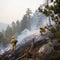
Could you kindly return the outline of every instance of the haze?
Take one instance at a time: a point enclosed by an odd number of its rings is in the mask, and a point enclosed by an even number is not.
[[[0,23],[5,23],[10,24],[12,21],[21,20],[27,9],[28,8],[30,8],[34,13],[35,11],[40,5],[44,3],[44,0],[0,0]]]

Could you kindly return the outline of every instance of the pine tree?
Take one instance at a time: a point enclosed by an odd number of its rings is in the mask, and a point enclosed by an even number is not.
[[[21,24],[18,19],[16,22],[16,32],[20,33],[21,29]]]
[[[7,38],[9,38],[10,39],[13,34],[12,29],[12,27],[8,26],[5,32],[6,39]]]
[[[38,10],[47,16],[49,16],[49,22],[50,20],[50,16],[51,18],[59,27],[60,23],[60,0],[51,0],[51,4],[52,3],[54,4],[50,6],[49,7],[48,0],[47,1],[47,5],[43,6],[46,8],[42,9],[43,8],[39,7]],[[51,24],[51,23],[50,22],[50,24]]]
[[[0,34],[0,42],[3,42],[4,38],[3,34],[2,33],[1,31]]]
[[[28,8],[25,15],[24,15],[22,20],[21,23],[21,30],[24,30],[25,28],[30,29],[31,28],[30,25],[31,20],[30,22],[31,18],[31,13],[32,13],[30,9]]]
[[[16,32],[16,25],[14,21],[12,23],[12,33],[15,34]]]

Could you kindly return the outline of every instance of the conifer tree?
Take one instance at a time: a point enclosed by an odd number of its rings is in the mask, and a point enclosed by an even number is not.
[[[51,2],[49,2],[54,4],[49,6],[48,0],[47,1],[47,5],[44,6],[44,8],[43,10],[40,6],[38,9],[38,10],[47,16],[49,16],[49,21],[50,25],[51,25],[50,21],[51,23],[50,18],[51,16],[51,20],[53,20],[56,24],[58,27],[60,24],[60,0],[51,0]]]

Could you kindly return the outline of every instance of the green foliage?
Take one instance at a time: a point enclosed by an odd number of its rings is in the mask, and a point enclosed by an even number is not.
[[[38,8],[39,12],[42,12],[42,9]]]
[[[51,28],[50,31],[55,34],[56,39],[57,38],[60,38],[60,29],[58,30],[53,29],[55,28]]]
[[[31,28],[27,26],[29,25],[27,25],[28,21],[27,18],[29,18],[30,20],[31,15],[30,14],[32,13],[30,9],[28,8],[25,15],[24,14],[22,21],[21,19],[21,23],[18,19],[15,24],[14,20],[11,25],[12,26],[8,26],[5,32],[5,34],[6,38],[10,39],[12,35],[16,35],[15,36],[18,34],[19,34],[26,28]],[[27,17],[28,15],[30,17]]]
[[[13,34],[16,33],[16,25],[14,21],[12,23],[12,32]]]
[[[50,30],[52,33],[56,33],[56,30],[52,27]]]
[[[52,6],[50,6],[50,10],[54,10],[54,7]]]
[[[56,38],[60,38],[60,30],[58,30],[55,34]]]
[[[45,8],[43,13],[47,16],[49,16],[49,14],[47,10]]]
[[[46,8],[42,9],[40,6],[38,10],[47,16],[51,16],[53,14],[53,15],[57,14],[60,18],[60,0],[56,0],[53,5],[49,6],[48,2],[47,5],[43,6]],[[55,20],[53,16],[52,19],[53,20]],[[53,0],[50,1],[53,2]],[[49,0],[47,0],[47,1],[48,1]],[[53,12],[54,12],[55,13],[53,13]]]
[[[0,41],[1,43],[4,39],[4,37],[2,33],[0,31]]]
[[[10,39],[12,35],[14,35],[16,33],[20,33],[21,29],[21,23],[18,19],[15,24],[14,20],[11,25],[12,26],[8,26],[5,32],[5,34],[6,38]]]
[[[10,37],[11,37],[13,33],[12,32],[12,28],[9,26],[8,26],[5,32],[5,36],[7,40],[7,38],[10,39]]]
[[[21,25],[18,19],[16,22],[16,32],[21,32]]]

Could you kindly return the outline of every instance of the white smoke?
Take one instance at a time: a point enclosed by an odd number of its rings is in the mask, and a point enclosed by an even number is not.
[[[22,44],[26,42],[25,41],[24,39],[28,37],[29,36],[30,36],[39,32],[39,30],[31,30],[31,31],[27,29],[26,29],[17,37],[18,43],[18,44]]]
[[[9,44],[5,47],[1,46],[0,49],[0,55],[1,55],[5,52],[11,49],[11,44]],[[1,45],[2,45],[2,44],[1,43]]]
[[[24,44],[26,42],[25,39],[26,38],[34,34],[37,35],[35,34],[39,34],[39,30],[41,26],[49,24],[47,23],[49,22],[47,17],[41,13],[37,12],[39,11],[35,12],[35,13],[31,20],[27,22],[30,22],[31,29],[30,30],[26,28],[26,30],[25,28],[17,38],[18,42],[17,45],[20,44]],[[29,25],[28,26],[29,28]]]
[[[26,41],[25,41],[25,38],[26,38],[30,36],[33,35],[33,34],[36,35],[36,34],[39,34],[39,29],[42,25],[45,25],[48,24],[48,19],[47,18],[44,18],[44,16],[41,16],[41,15],[36,16],[38,13],[34,17],[33,20],[31,20],[31,30],[28,29],[25,29],[21,32],[21,34],[17,37],[17,40],[18,40],[17,46],[18,44],[24,44]],[[4,48],[3,47],[0,47],[0,54],[4,53],[5,51],[8,51],[9,49],[11,49],[11,44],[8,44],[8,46]],[[39,19],[41,19],[39,20]],[[41,16],[41,17],[40,16]],[[40,21],[41,20],[41,21]]]

